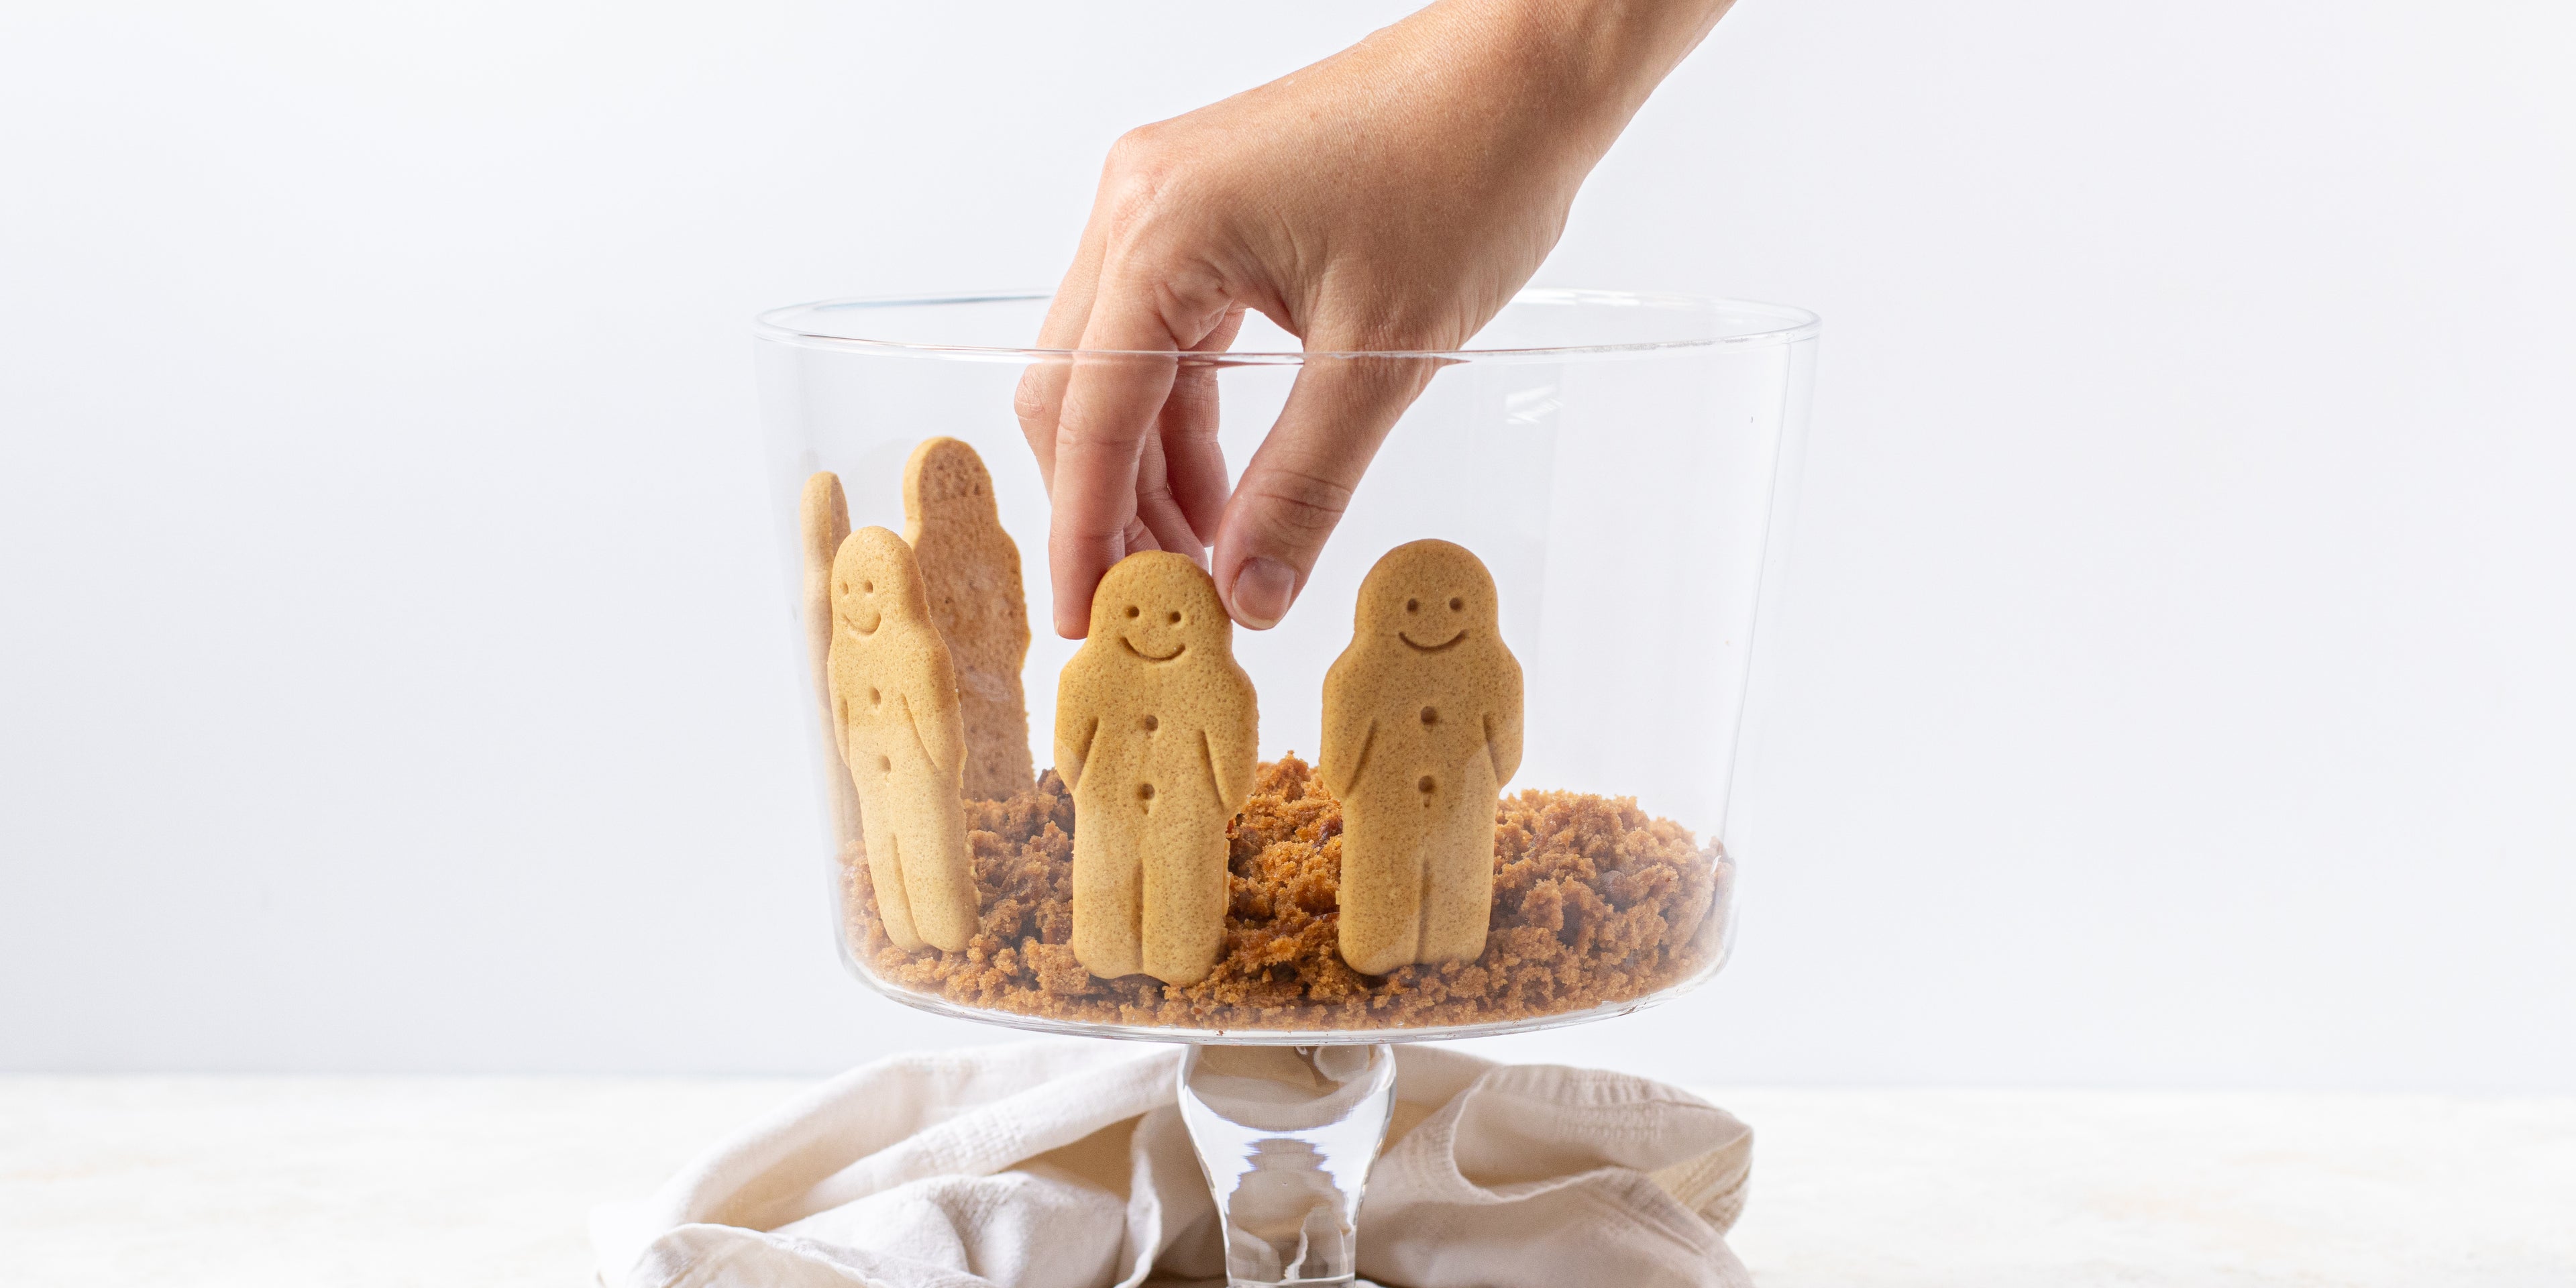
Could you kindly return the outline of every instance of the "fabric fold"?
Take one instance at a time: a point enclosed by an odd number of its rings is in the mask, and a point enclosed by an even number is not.
[[[595,1210],[591,1230],[602,1283],[623,1288],[1148,1288],[1224,1280],[1222,1230],[1175,1101],[1182,1047],[1062,1040],[893,1057],[831,1079],[722,1140],[644,1200]],[[1740,1210],[1750,1165],[1751,1131],[1724,1111],[1680,1089],[1620,1074],[1552,1066],[1506,1066],[1437,1047],[1398,1046],[1397,1115],[1359,1215],[1361,1274],[1391,1288],[1553,1288],[1568,1283],[1615,1283],[1653,1288],[1740,1288],[1751,1281],[1722,1238]]]

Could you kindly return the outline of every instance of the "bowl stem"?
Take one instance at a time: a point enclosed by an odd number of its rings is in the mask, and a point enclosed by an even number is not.
[[[1229,1283],[1235,1288],[1351,1284],[1356,1276],[1356,1219],[1369,1171],[1384,1140],[1394,1104],[1395,1060],[1387,1044],[1313,1046],[1240,1046],[1194,1043],[1180,1068],[1179,1098],[1183,1116],[1224,1223]]]

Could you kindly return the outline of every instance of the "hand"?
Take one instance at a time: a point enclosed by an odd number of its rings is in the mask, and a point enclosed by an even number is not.
[[[1386,432],[1432,377],[1428,359],[1313,359],[1301,369],[1281,415],[1230,496],[1218,443],[1213,370],[1166,355],[1223,352],[1249,309],[1258,309],[1316,353],[1456,350],[1525,284],[1556,241],[1580,183],[1649,93],[1721,16],[1731,0],[1444,0],[1312,67],[1189,114],[1129,132],[1112,150],[1081,243],[1038,338],[1043,348],[1115,352],[1032,366],[1020,384],[1016,409],[1053,499],[1049,560],[1058,634],[1081,638],[1099,578],[1125,554],[1153,548],[1180,552],[1209,567],[1230,614],[1244,626],[1265,630],[1287,613]]]

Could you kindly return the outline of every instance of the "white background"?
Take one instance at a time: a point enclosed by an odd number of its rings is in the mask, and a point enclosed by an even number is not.
[[[842,977],[829,943],[794,672],[760,474],[746,318],[759,307],[821,296],[1052,282],[1071,250],[1101,154],[1118,132],[1291,70],[1397,15],[1403,5],[441,4],[19,5],[0,18],[0,1068],[65,1070],[798,1071],[999,1034],[906,1013]],[[1656,1013],[1503,1047],[1708,1081],[2576,1090],[2576,143],[2576,10],[2550,4],[1745,0],[1598,170],[1541,282],[1723,293],[1807,304],[1828,321],[1776,725],[1738,833],[1750,861],[1741,951],[1710,988]]]

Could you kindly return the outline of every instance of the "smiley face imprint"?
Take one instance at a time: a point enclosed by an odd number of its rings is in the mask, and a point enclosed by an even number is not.
[[[1398,639],[1414,650],[1425,653],[1437,653],[1452,647],[1464,639],[1468,631],[1463,625],[1449,639],[1437,644],[1424,644],[1411,637],[1407,630],[1399,628],[1396,633]],[[1403,612],[1409,617],[1418,617],[1422,610],[1422,600],[1418,596],[1406,598]],[[1446,606],[1451,614],[1461,613],[1466,607],[1465,599],[1459,595],[1447,598]]]
[[[1168,662],[1179,658],[1187,649],[1187,643],[1176,643],[1170,653],[1158,655],[1142,647],[1122,632],[1118,637],[1121,644],[1134,656],[1152,663]],[[1176,628],[1183,622],[1184,616],[1180,611],[1172,610],[1163,615],[1168,626]],[[1131,604],[1125,610],[1124,616],[1131,620],[1138,620],[1142,615],[1140,607]]]
[[[883,611],[868,601],[873,598],[875,588],[873,579],[864,579],[859,582],[858,596],[851,595],[851,584],[845,580],[838,584],[843,606],[841,617],[855,632],[864,637],[873,635],[883,623]]]
[[[1151,663],[1169,662],[1180,657],[1187,649],[1186,644],[1176,645],[1171,653],[1159,656],[1146,652],[1122,634],[1119,641],[1132,655]]]

